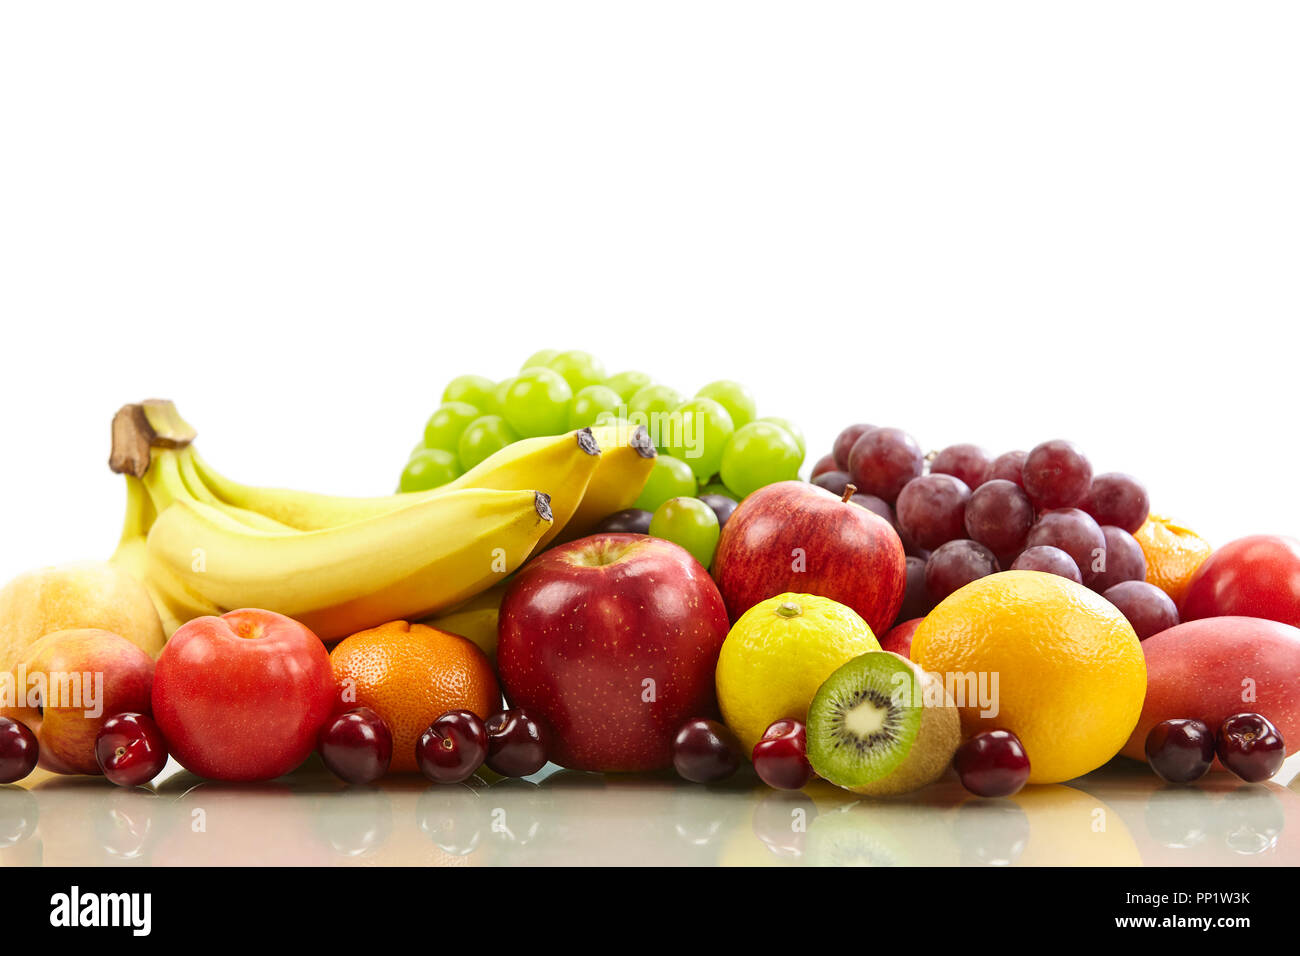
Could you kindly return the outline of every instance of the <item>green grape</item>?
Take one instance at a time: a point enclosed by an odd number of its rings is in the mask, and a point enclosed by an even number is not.
[[[696,486],[694,474],[687,463],[665,454],[660,454],[655,459],[654,465],[640,495],[634,504],[635,508],[653,511],[666,501],[676,497],[689,497],[694,495]]]
[[[736,430],[724,452],[720,468],[720,475],[724,484],[737,492],[743,497],[762,487],[776,482],[795,479],[803,458],[792,435],[783,428],[769,423],[752,422]]]
[[[528,368],[539,367],[548,367],[550,362],[554,360],[560,353],[559,350],[551,349],[544,349],[535,353],[526,360],[520,367],[521,371]]]
[[[545,365],[561,375],[575,393],[586,387],[603,383],[606,376],[603,364],[588,352],[577,350],[568,350],[555,356]]]
[[[706,479],[718,472],[724,450],[734,431],[730,415],[719,402],[706,398],[694,398],[682,403],[673,411],[668,435],[664,436],[665,450],[670,454],[687,462],[698,479]]]
[[[568,429],[572,430],[587,427],[598,423],[602,415],[617,416],[617,412],[623,405],[623,401],[616,391],[601,385],[593,385],[584,388],[575,395],[570,404],[568,415]]]
[[[399,488],[401,492],[416,492],[438,487],[456,479],[460,473],[457,455],[443,449],[426,449],[413,455],[402,472]]]
[[[730,380],[719,380],[706,385],[696,393],[697,397],[711,398],[719,402],[730,414],[734,426],[738,429],[753,421],[756,415],[756,404],[752,395],[744,385]]]
[[[427,422],[424,435],[424,443],[427,448],[445,450],[456,454],[461,435],[468,425],[483,414],[477,407],[464,402],[448,402],[439,407]]]
[[[458,444],[458,457],[462,467],[468,471],[496,452],[520,439],[518,434],[514,432],[504,419],[497,415],[487,415],[474,420],[464,429]]]
[[[490,412],[485,410],[484,414],[490,414],[501,415],[506,394],[516,380],[512,377],[500,381],[494,386],[492,400],[493,408]]]
[[[806,440],[803,431],[789,419],[773,416],[766,416],[756,421],[777,425],[787,430],[795,440],[800,452],[801,459],[806,456]]]
[[[693,497],[676,497],[665,502],[656,509],[652,517],[649,528],[650,535],[670,541],[684,548],[706,569],[711,565],[720,535],[720,525],[716,513],[705,502]]]
[[[612,376],[606,380],[604,384],[618,393],[624,401],[628,401],[640,389],[652,384],[652,379],[648,374],[637,371],[625,371]]]
[[[497,414],[495,395],[495,382],[483,376],[470,374],[454,378],[445,388],[442,397],[442,403],[463,402],[479,409],[482,414]]]
[[[648,385],[637,391],[628,402],[629,421],[638,425],[645,425],[660,451],[666,450],[666,441],[671,430],[671,421],[668,417],[671,413],[682,401],[682,397],[672,388],[662,385]]]
[[[561,434],[567,430],[568,406],[574,394],[561,374],[546,368],[534,367],[523,370],[506,390],[501,404],[502,415],[514,430],[523,437],[531,437]]]

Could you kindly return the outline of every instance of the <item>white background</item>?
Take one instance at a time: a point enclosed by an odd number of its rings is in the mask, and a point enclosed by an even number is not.
[[[388,493],[448,378],[468,370],[504,378],[538,347],[586,347],[613,371],[635,366],[685,391],[718,377],[741,378],[757,392],[762,410],[803,424],[815,459],[842,425],[857,420],[908,427],[927,448],[973,439],[999,451],[1062,436],[1081,443],[1099,470],[1127,469],[1148,480],[1156,505],[1219,542],[1253,531],[1300,532],[1294,423],[1300,248],[1300,8],[1288,3],[675,3],[258,3],[11,3],[0,13],[0,323],[3,327],[0,578],[35,565],[110,554],[121,518],[121,481],[106,469],[109,418],[121,403],[159,395],[176,400],[212,463],[236,479],[339,492]]]

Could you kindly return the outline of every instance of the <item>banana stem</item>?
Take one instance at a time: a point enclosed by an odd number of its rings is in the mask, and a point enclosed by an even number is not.
[[[180,417],[173,403],[166,400],[151,399],[143,402],[125,405],[115,415],[112,422],[112,447],[109,462],[110,469],[116,473],[132,475],[138,479],[144,476],[151,462],[153,448],[179,449],[189,445],[196,436],[195,430]]]

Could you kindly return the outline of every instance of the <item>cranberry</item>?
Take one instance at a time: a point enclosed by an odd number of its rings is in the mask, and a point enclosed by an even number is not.
[[[1168,783],[1187,783],[1197,780],[1209,770],[1215,755],[1215,734],[1206,723],[1197,719],[1169,719],[1156,724],[1148,734],[1145,743],[1145,751],[1148,762],[1155,773]]]
[[[1257,782],[1269,779],[1277,773],[1286,757],[1286,749],[1282,734],[1270,720],[1256,713],[1244,713],[1227,717],[1220,726],[1217,738],[1217,755],[1226,768],[1248,782]]]
[[[717,721],[705,719],[692,719],[683,724],[674,738],[672,748],[673,763],[679,775],[689,781],[700,783],[713,783],[731,776],[738,769],[740,761],[740,749],[738,740],[729,729]]]
[[[434,783],[453,784],[465,781],[481,767],[488,754],[488,736],[484,724],[476,714],[466,710],[452,710],[438,717],[422,735],[416,745],[416,758],[422,773]]]
[[[0,717],[0,785],[14,783],[27,777],[36,767],[39,757],[39,750],[37,738],[25,724],[6,717]]]
[[[323,761],[329,770],[344,781],[355,784],[365,784],[373,782],[387,773],[391,762],[393,742],[391,732],[384,720],[370,708],[359,707],[338,716],[325,726],[319,736],[318,748]]]
[[[148,783],[162,771],[168,759],[167,744],[159,727],[151,717],[136,713],[126,713],[107,718],[96,736],[95,749],[96,760],[101,770],[110,782],[123,787],[136,787]]]
[[[521,777],[530,775],[540,770],[548,761],[549,734],[542,724],[532,718],[521,709],[516,708],[495,714],[487,720],[488,749],[487,766],[492,770],[506,777]]]
[[[771,787],[784,790],[797,790],[805,786],[814,775],[806,755],[806,728],[802,721],[790,719],[782,719],[771,724],[753,749],[752,762],[755,770],[760,778]]]
[[[982,797],[1005,797],[1015,794],[1025,785],[1030,773],[1030,763],[1020,740],[1014,733],[1004,730],[991,730],[975,734],[957,749],[953,763],[962,784],[968,791]]]

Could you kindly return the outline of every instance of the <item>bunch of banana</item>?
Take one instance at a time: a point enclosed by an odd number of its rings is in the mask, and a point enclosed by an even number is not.
[[[297,618],[328,642],[393,619],[416,619],[452,608],[499,584],[531,555],[564,531],[584,533],[605,514],[629,504],[638,496],[654,461],[643,431],[585,429],[558,436],[523,440],[503,449],[451,484],[425,492],[370,498],[352,498],[247,486],[227,479],[206,463],[192,446],[194,431],[179,416],[170,402],[150,401],[124,407],[114,419],[112,469],[125,475],[128,493],[126,523],[113,561],[130,571],[148,587],[169,634],[188,619],[242,607],[259,607]]]

